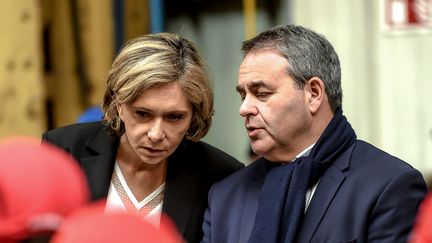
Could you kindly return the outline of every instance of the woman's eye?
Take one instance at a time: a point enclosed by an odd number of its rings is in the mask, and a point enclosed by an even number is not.
[[[137,110],[135,113],[138,118],[145,118],[149,116],[148,112],[142,111]]]
[[[181,114],[170,114],[169,116],[168,114],[168,119],[172,121],[178,121],[182,119],[183,119],[184,116]]]

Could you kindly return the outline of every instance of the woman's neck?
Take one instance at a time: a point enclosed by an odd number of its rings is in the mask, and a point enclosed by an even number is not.
[[[165,182],[167,164],[167,160],[161,162],[157,164],[149,164],[142,160],[137,156],[133,156],[134,153],[132,153],[126,149],[120,144],[117,155],[116,160],[124,178],[132,192],[138,201],[142,200],[150,194],[162,184]]]

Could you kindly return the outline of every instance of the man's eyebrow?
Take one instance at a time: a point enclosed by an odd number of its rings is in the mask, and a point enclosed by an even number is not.
[[[258,80],[256,81],[251,81],[250,83],[246,84],[247,88],[250,90],[256,90],[261,87],[267,87],[267,86],[262,80]],[[245,90],[242,86],[238,85],[236,87],[237,92],[244,92]]]
[[[240,93],[240,92],[244,92],[244,88],[242,86],[238,85],[237,85],[235,89],[236,89],[236,91]]]
[[[261,80],[256,80],[258,81],[253,81],[247,84],[248,89],[251,90],[256,90],[261,87],[267,87],[267,85]]]

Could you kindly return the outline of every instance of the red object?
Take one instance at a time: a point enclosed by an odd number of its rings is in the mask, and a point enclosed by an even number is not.
[[[88,202],[89,194],[86,180],[83,173],[73,158],[63,151],[49,144],[43,143],[36,139],[23,137],[7,139],[0,141],[0,242],[14,242],[43,233],[52,232],[56,230],[61,220],[77,208],[82,206]]]
[[[432,243],[432,193],[430,193],[425,199],[421,205],[417,216],[416,222],[413,229],[411,236],[410,243]]]
[[[121,242],[136,243],[141,242],[164,243],[179,243],[184,242],[174,225],[168,217],[163,214],[159,229],[137,216],[130,214],[120,212],[107,214],[104,213],[105,203],[106,202],[102,201],[78,211],[67,219],[60,227],[51,240],[51,243],[116,243]]]
[[[421,19],[419,16],[418,9],[416,6],[416,2],[419,0],[407,0],[407,19],[409,24],[421,24]]]
[[[385,0],[385,18],[386,24],[393,28],[403,29],[417,27],[426,27],[430,26],[431,22],[431,0]]]

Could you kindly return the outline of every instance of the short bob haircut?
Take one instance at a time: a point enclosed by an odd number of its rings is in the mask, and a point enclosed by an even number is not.
[[[125,131],[124,125],[119,116],[117,108],[121,104],[134,102],[144,91],[176,82],[180,84],[187,99],[193,107],[193,114],[190,126],[186,135],[186,139],[197,141],[204,137],[207,133],[211,125],[213,112],[213,91],[207,66],[201,56],[196,47],[191,41],[172,33],[158,33],[156,34],[149,34],[135,38],[127,42],[114,61],[108,77],[106,90],[102,102],[102,108],[104,112],[103,122],[107,127],[109,133],[115,136],[121,136]]]

